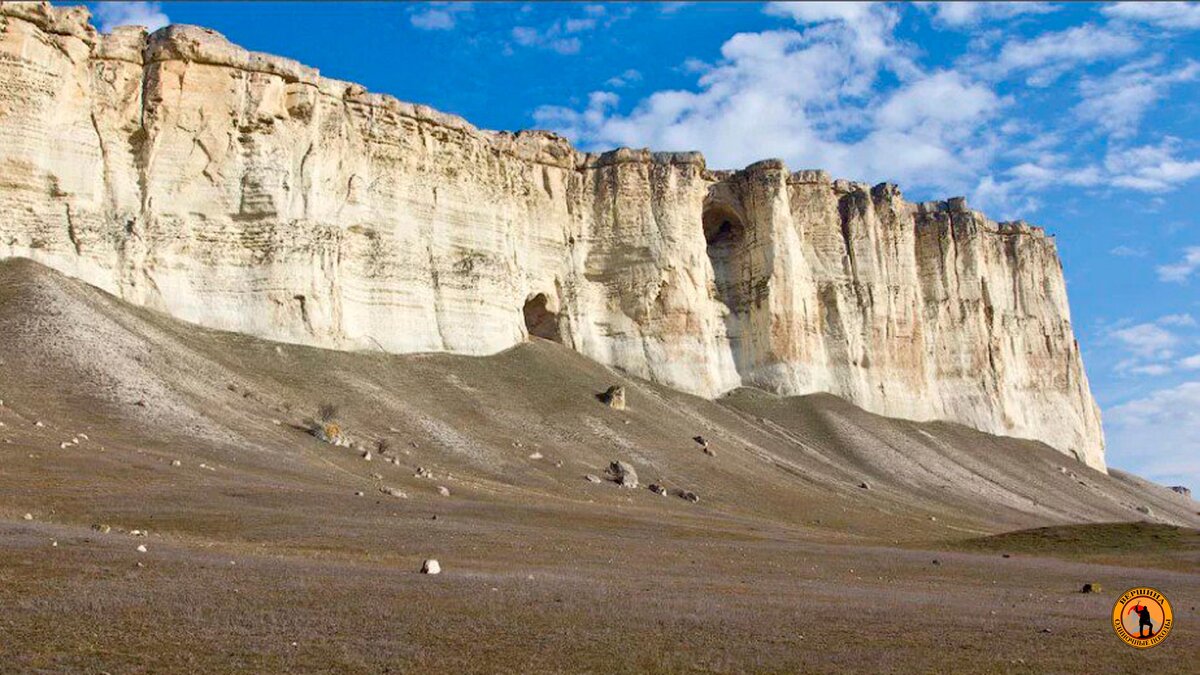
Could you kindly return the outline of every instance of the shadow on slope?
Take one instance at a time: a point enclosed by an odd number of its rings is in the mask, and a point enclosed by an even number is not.
[[[596,534],[643,525],[693,528],[696,536],[818,536],[827,541],[928,541],[1057,523],[1132,520],[1143,516],[1134,509],[1148,505],[1162,522],[1196,525],[1195,504],[1157,486],[1100,474],[1038,443],[995,437],[952,424],[907,422],[872,415],[830,395],[782,398],[747,389],[711,402],[618,374],[554,343],[538,340],[491,357],[349,353],[288,345],[196,327],[129,304],[28,261],[0,262],[0,340],[6,440],[20,449],[0,487],[12,487],[0,509],[39,501],[78,521],[156,519],[158,528],[247,539],[279,537],[303,548],[382,547],[396,543],[395,519],[452,513],[520,528],[546,524]],[[617,459],[633,463],[642,482],[700,494],[700,503],[585,481]],[[330,447],[304,433],[305,420],[326,400],[338,404],[356,449]],[[625,386],[630,409],[617,412],[597,402],[594,395],[613,383]],[[389,455],[367,463],[360,455],[384,439],[392,445]],[[377,497],[385,486],[408,492],[405,504]],[[58,447],[83,432],[91,444]],[[354,493],[376,495],[370,510]],[[704,453],[695,436],[706,437],[712,454]],[[453,492],[450,500],[437,495],[439,484]]]

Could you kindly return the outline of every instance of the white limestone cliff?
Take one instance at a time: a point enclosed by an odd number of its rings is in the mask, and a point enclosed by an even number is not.
[[[1052,239],[1024,222],[996,224],[957,200],[916,205],[906,202],[894,186],[832,181],[820,171],[789,172],[780,161],[763,161],[737,172],[708,170],[701,155],[623,149],[603,154],[582,153],[554,133],[482,131],[457,118],[328,78],[294,61],[245,51],[203,27],[171,26],[149,35],[135,27],[100,36],[83,8],[54,8],[41,3],[1,3],[0,16],[0,257],[29,257],[129,300],[201,325],[327,348],[486,355],[511,347],[533,333],[554,338],[598,361],[706,398],[749,384],[782,394],[833,392],[872,412],[915,420],[944,419],[999,434],[1037,439],[1103,470],[1103,436],[1070,321],[1061,265]]]

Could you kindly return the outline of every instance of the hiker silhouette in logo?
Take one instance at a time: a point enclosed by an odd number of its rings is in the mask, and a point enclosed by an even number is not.
[[[1153,637],[1154,633],[1154,629],[1149,610],[1147,606],[1138,604],[1132,607],[1126,615],[1137,612],[1139,619],[1139,633],[1138,638],[1143,639]],[[1149,630],[1149,635],[1143,635],[1145,630]]]

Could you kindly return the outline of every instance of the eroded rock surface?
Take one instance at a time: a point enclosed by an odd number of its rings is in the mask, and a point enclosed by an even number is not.
[[[958,200],[917,205],[905,201],[894,186],[834,181],[820,171],[790,172],[780,161],[761,161],[741,171],[710,171],[700,155],[623,149],[599,155],[580,152],[554,133],[481,131],[461,119],[334,80],[291,60],[245,51],[203,27],[172,26],[148,35],[134,27],[98,35],[83,8],[55,8],[39,3],[2,3],[0,15],[0,256],[30,257],[126,299],[205,326],[327,348],[490,354],[533,336],[556,340],[606,365],[708,398],[747,384],[783,394],[831,392],[875,413],[920,420],[945,419],[995,433],[1037,439],[1103,469],[1103,437],[1070,322],[1061,267],[1053,240],[1024,222],[996,224]]]

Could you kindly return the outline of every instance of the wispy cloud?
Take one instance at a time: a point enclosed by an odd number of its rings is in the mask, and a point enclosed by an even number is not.
[[[1164,282],[1185,283],[1200,267],[1200,246],[1184,248],[1182,259],[1175,263],[1158,266],[1156,271],[1160,280]]]
[[[1097,77],[1084,77],[1079,84],[1081,100],[1072,110],[1081,121],[1094,124],[1118,139],[1134,135],[1144,114],[1169,95],[1172,85],[1197,80],[1200,76],[1200,64],[1191,60],[1177,67],[1157,72],[1153,69],[1161,63],[1162,57],[1128,64],[1105,76]]]
[[[1131,54],[1139,49],[1139,41],[1126,33],[1090,24],[1086,24],[1054,32],[1047,32],[1030,39],[1015,38],[1005,43],[995,59],[990,59],[979,67],[979,71],[995,77],[1003,77],[1016,73],[1027,73],[1025,83],[1032,87],[1046,87],[1081,64],[1110,60]]]
[[[1049,2],[923,2],[916,4],[926,10],[932,12],[936,23],[951,28],[972,28],[989,21],[1009,19],[1023,15],[1052,13],[1059,9]]]
[[[611,11],[606,5],[593,4],[583,6],[581,15],[558,19],[547,25],[541,27],[529,24],[525,24],[513,27],[510,33],[512,39],[518,46],[544,49],[563,55],[571,55],[579,53],[583,47],[583,36],[599,28],[607,28],[630,17],[635,9],[630,6],[623,6],[620,11]]]
[[[1183,30],[1200,29],[1200,4],[1192,2],[1120,2],[1104,7],[1101,11],[1107,16],[1115,19],[1145,23],[1169,30]]]
[[[1193,486],[1200,485],[1200,382],[1190,381],[1171,387],[1155,390],[1147,395],[1110,408],[1105,412],[1105,423],[1108,439],[1108,464],[1136,465],[1141,473],[1155,480],[1177,482],[1182,478]]]
[[[170,24],[170,19],[163,11],[159,2],[104,2],[95,4],[95,15],[101,31],[108,33],[118,26],[131,25],[138,25],[146,27],[151,32]]]
[[[621,75],[615,76],[606,81],[606,85],[611,88],[621,88],[636,83],[642,79],[641,73],[635,69],[627,69]]]
[[[1180,342],[1180,338],[1170,331],[1154,323],[1142,323],[1130,327],[1113,330],[1111,334],[1124,348],[1137,357],[1145,358],[1166,359],[1171,358],[1174,354],[1174,349]]]
[[[1137,247],[1132,247],[1125,245],[1121,245],[1110,249],[1109,254],[1120,257],[1144,257],[1149,254],[1145,248]]]
[[[422,30],[453,30],[457,25],[459,16],[473,11],[473,4],[469,2],[435,2],[411,7],[409,17],[411,25]]]

